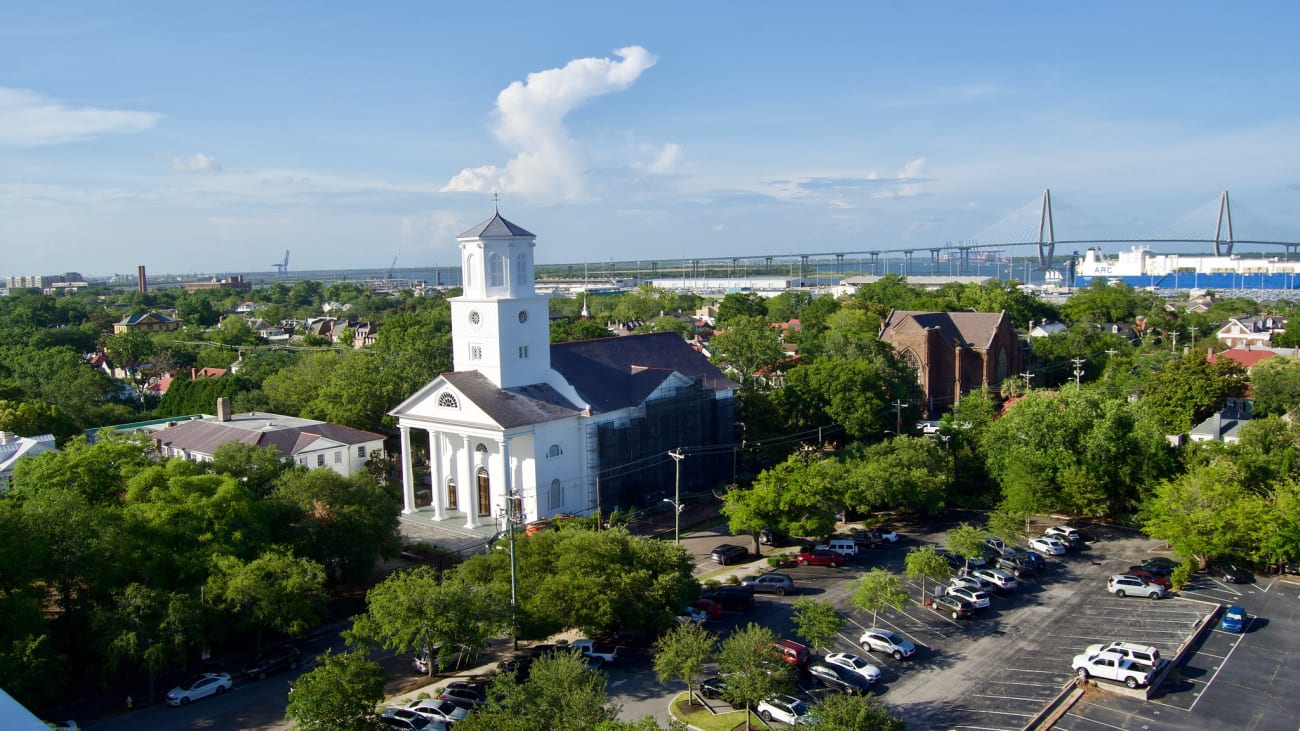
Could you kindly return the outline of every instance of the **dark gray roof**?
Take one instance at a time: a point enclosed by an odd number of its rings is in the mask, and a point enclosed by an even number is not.
[[[328,439],[347,445],[355,445],[383,439],[382,435],[328,423],[320,423],[262,430],[251,428],[245,425],[207,420],[191,420],[156,432],[152,437],[165,446],[210,455],[219,447],[227,443],[236,441],[261,447],[274,447],[288,458],[310,448],[317,440]],[[263,424],[269,420],[264,416],[256,421]],[[272,421],[276,415],[269,415]]]
[[[982,349],[989,348],[1006,313],[955,312],[928,312],[893,310],[882,323],[881,334],[885,340],[884,333],[894,329],[911,319],[924,329],[939,328],[944,338],[950,343]]]
[[[532,233],[506,220],[497,211],[493,217],[461,234],[457,239],[500,237],[536,237]]]
[[[548,384],[537,384],[501,390],[479,371],[462,371],[442,374],[444,379],[484,412],[503,429],[545,422],[572,416],[581,411]]]
[[[711,390],[734,389],[738,386],[675,333],[663,332],[556,344],[551,346],[551,367],[562,375],[595,412],[606,412],[637,405],[676,371],[689,378],[701,380],[704,387]]]

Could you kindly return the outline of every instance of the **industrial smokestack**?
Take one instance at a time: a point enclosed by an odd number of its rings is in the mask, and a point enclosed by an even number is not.
[[[217,422],[226,422],[230,421],[231,415],[231,400],[227,397],[221,397],[217,399]]]
[[[137,288],[140,293],[144,293],[147,292],[147,286],[146,269],[144,265],[139,265],[137,271]]]

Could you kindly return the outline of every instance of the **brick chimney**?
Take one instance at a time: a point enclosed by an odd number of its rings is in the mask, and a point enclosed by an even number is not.
[[[146,269],[144,265],[139,265],[137,269],[137,288],[139,292],[143,293],[147,292],[147,286]]]
[[[217,422],[226,422],[230,421],[231,415],[231,400],[227,397],[221,397],[217,399]]]

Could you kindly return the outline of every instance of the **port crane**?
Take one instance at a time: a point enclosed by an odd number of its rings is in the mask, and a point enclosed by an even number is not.
[[[289,250],[286,250],[283,260],[284,261],[271,264],[276,270],[278,274],[283,275],[287,272],[289,259]]]

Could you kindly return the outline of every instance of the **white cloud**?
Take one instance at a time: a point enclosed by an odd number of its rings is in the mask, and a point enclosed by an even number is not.
[[[200,172],[219,172],[222,168],[218,160],[202,153],[197,153],[189,156],[177,156],[172,158],[171,167],[172,171],[189,173]]]
[[[872,193],[872,198],[914,197],[922,194],[923,170],[926,163],[925,158],[917,158],[907,163],[896,177],[887,180],[895,185],[891,187],[885,187]],[[874,171],[869,177],[873,179],[877,179]]]
[[[651,173],[658,174],[665,174],[671,171],[681,161],[682,155],[682,150],[679,144],[673,143],[666,143],[654,161],[646,165],[644,169]]]
[[[92,107],[70,107],[27,90],[0,87],[0,146],[32,147],[80,141],[110,134],[126,134],[140,132],[151,128],[162,118],[155,113],[103,109]]]
[[[502,168],[492,165],[465,168],[442,187],[444,192],[497,190],[518,193],[527,198],[574,201],[586,197],[581,156],[564,123],[567,114],[591,98],[626,89],[646,70],[657,62],[657,57],[638,45],[614,51],[621,60],[606,58],[584,58],[571,61],[563,67],[532,73],[522,82],[514,81],[498,94],[493,133],[502,144],[517,155]]]

